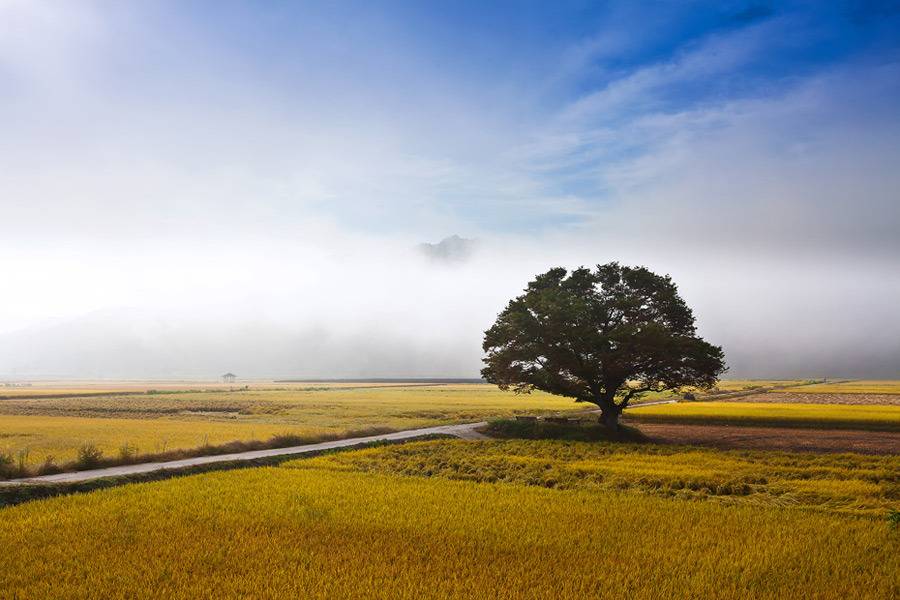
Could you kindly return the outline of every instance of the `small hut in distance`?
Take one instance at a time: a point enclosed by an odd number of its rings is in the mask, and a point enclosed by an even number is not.
[[[230,372],[227,373],[221,376],[223,383],[234,383],[236,379],[236,375]]]

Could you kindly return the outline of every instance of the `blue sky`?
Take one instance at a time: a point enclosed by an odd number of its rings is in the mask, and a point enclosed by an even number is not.
[[[634,132],[635,123],[650,118],[716,110],[735,102],[778,100],[811,80],[840,68],[867,69],[896,62],[900,28],[896,3],[611,2],[291,3],[254,4],[193,2],[163,5],[149,21],[153,29],[171,32],[179,51],[158,62],[158,55],[133,55],[139,69],[144,63],[164,87],[172,70],[202,70],[212,87],[256,88],[281,111],[298,102],[324,117],[364,131],[374,124],[403,137],[399,151],[464,170],[487,161],[472,145],[492,155],[494,174],[518,179],[544,208],[519,215],[491,199],[507,195],[502,182],[485,182],[478,188],[444,181],[429,201],[472,226],[489,229],[552,227],[580,220],[583,211],[613,200],[603,170],[650,152],[665,141],[666,132]],[[397,215],[387,207],[381,216],[389,228]],[[350,201],[351,208],[338,217],[351,221],[358,208]]]
[[[538,270],[618,259],[672,274],[697,312],[704,335],[724,346],[737,375],[818,374],[848,365],[845,349],[855,348],[852,371],[895,372],[900,356],[895,306],[900,302],[900,101],[900,4],[893,2],[156,2],[0,0],[0,269],[16,295],[0,298],[0,334],[109,316],[109,331],[133,331],[140,364],[165,365],[163,342],[145,332],[165,329],[198,359],[195,373],[227,370],[282,375],[401,375],[472,375],[478,368],[480,335],[502,304]],[[479,241],[466,263],[439,267],[416,254],[417,245],[455,235]],[[246,353],[221,366],[221,326],[197,327],[208,315],[233,324],[233,346],[291,348],[259,362]],[[376,332],[395,349],[343,366],[343,350]],[[326,338],[335,356],[307,372],[283,357],[307,354]],[[28,368],[75,372],[66,353],[48,368],[37,350]],[[115,361],[98,348],[92,374]]]
[[[773,3],[735,2],[541,2],[451,3],[161,2],[157,3],[51,2],[7,0],[6,61],[0,53],[0,90],[9,107],[4,124],[28,138],[59,136],[32,122],[36,107],[71,135],[73,143],[91,132],[99,144],[165,162],[199,161],[202,168],[241,161],[282,180],[297,176],[297,164],[315,153],[316,181],[327,200],[304,197],[305,203],[350,226],[370,230],[402,230],[401,217],[416,216],[416,229],[447,218],[465,230],[522,232],[585,223],[610,204],[627,203],[616,177],[679,137],[713,135],[732,126],[734,107],[784,103],[830,76],[835,87],[851,87],[859,97],[824,101],[844,120],[872,110],[897,123],[899,110],[873,95],[895,91],[900,18],[896,2]],[[382,184],[369,186],[365,169],[341,169],[341,159],[373,165],[384,159]],[[796,136],[809,136],[816,124],[806,130],[798,113]],[[249,149],[267,137],[269,149]],[[779,123],[759,122],[761,128],[781,129]]]

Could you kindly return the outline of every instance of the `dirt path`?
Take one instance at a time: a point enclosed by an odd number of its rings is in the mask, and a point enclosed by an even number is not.
[[[716,425],[705,425],[638,423],[637,427],[655,443],[707,446],[722,449],[742,449],[823,452],[851,452],[869,454],[900,454],[900,433],[894,432],[764,427]]]
[[[763,449],[793,451],[834,452],[852,452],[872,454],[900,454],[900,433],[892,432],[709,425],[639,423],[640,430],[656,443],[706,446],[724,449]],[[1,481],[0,486],[83,482],[96,479],[182,469],[190,467],[224,462],[247,461],[271,457],[309,454],[334,449],[355,447],[375,442],[407,440],[430,435],[444,434],[466,439],[487,439],[476,429],[486,426],[486,421],[466,424],[440,426],[298,446],[192,458],[165,462],[145,463]]]
[[[375,442],[405,440],[431,435],[443,434],[468,439],[477,439],[483,436],[474,429],[486,426],[486,422],[431,427],[363,437],[339,440],[307,445],[192,458],[165,462],[145,463],[66,473],[0,481],[0,486],[65,483],[79,482],[102,478],[132,475],[159,471],[183,469],[189,467],[224,462],[247,461],[270,457],[309,454],[333,449],[353,447]]]

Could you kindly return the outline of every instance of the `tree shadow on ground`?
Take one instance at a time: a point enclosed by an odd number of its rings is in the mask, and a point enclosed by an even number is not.
[[[498,419],[491,421],[478,431],[488,436],[501,439],[551,439],[573,441],[603,441],[636,443],[649,441],[647,437],[636,428],[620,424],[619,430],[614,432],[596,420],[573,420],[553,422],[548,420],[528,419]]]

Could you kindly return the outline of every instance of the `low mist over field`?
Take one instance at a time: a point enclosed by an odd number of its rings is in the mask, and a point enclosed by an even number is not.
[[[814,12],[788,2],[772,10],[749,10],[741,3],[714,3],[688,11],[673,3],[637,15],[626,1],[595,10],[538,3],[475,12],[461,3],[427,10],[413,3],[387,17],[374,3],[255,6],[224,2],[201,14],[193,2],[118,3],[0,0],[0,379],[214,377],[229,370],[242,377],[475,377],[480,369],[482,332],[534,275],[554,266],[577,267],[617,260],[671,275],[696,315],[701,335],[724,349],[733,377],[896,377],[900,368],[900,52],[898,14],[886,3],[841,3]]]

